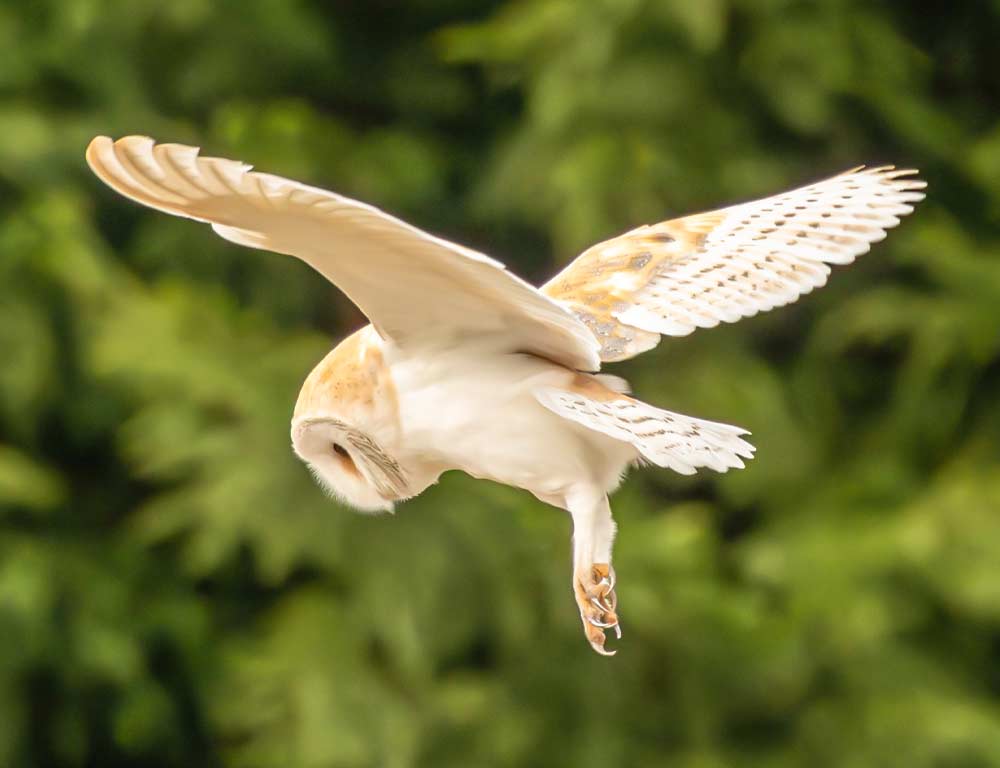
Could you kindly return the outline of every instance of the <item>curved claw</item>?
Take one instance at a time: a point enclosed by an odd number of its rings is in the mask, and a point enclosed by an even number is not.
[[[586,635],[589,643],[594,651],[604,656],[611,656],[615,655],[617,651],[613,650],[609,650],[605,648],[605,635],[602,629],[594,627],[587,627]]]
[[[587,571],[578,574],[575,580],[575,589],[586,636],[594,651],[604,656],[614,656],[616,651],[605,649],[606,638],[605,630],[613,629],[617,640],[623,636],[616,611],[617,605],[617,597],[614,591],[616,577],[609,563],[593,564]]]
[[[600,597],[591,597],[591,601],[598,609],[608,613],[615,613],[617,605],[617,596],[613,593],[609,593]]]
[[[613,613],[616,612],[617,604],[617,595],[613,591],[604,597],[609,600],[609,611]]]
[[[600,599],[595,597],[590,598],[592,604],[596,607],[603,613],[613,613],[613,611],[607,604],[603,603]]]
[[[595,619],[588,617],[589,623],[594,626],[602,629],[613,628],[618,628],[618,622],[616,621],[612,623],[606,623],[600,622]],[[620,630],[618,630],[617,635],[620,639]]]
[[[603,646],[591,641],[590,643],[592,648],[601,655],[606,656],[613,656],[617,654],[617,650],[611,650],[613,651],[606,650]]]

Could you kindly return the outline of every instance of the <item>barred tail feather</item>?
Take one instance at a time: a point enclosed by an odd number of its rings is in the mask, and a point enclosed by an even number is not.
[[[632,444],[646,460],[659,466],[669,468],[681,474],[691,475],[704,466],[719,472],[745,467],[743,459],[753,458],[754,447],[740,436],[750,434],[740,427],[704,420],[660,409],[630,397],[609,392],[610,397],[598,399],[579,392],[550,388],[537,390],[535,396],[541,404],[558,415],[619,440]]]

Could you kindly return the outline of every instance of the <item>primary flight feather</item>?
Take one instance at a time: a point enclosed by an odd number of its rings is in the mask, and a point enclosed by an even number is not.
[[[96,174],[118,192],[150,207],[210,224],[219,235],[238,244],[296,256],[340,288],[365,314],[371,323],[342,341],[305,379],[290,425],[294,449],[325,488],[347,503],[364,510],[390,510],[395,502],[419,494],[451,468],[521,488],[570,513],[573,520],[573,587],[587,639],[596,651],[607,655],[605,629],[620,633],[611,553],[615,530],[608,499],[629,466],[644,460],[688,475],[706,467],[721,472],[741,467],[754,454],[743,429],[662,410],[629,396],[622,380],[598,372],[602,363],[623,360],[654,347],[662,335],[680,336],[787,304],[826,282],[831,265],[851,263],[924,197],[914,171],[889,168],[858,169],[766,199],[641,227],[589,248],[541,289],[536,289],[487,256],[426,233],[367,204],[276,176],[256,172],[241,162],[200,156],[196,148],[132,136],[113,141],[103,136],[92,140],[85,157]]]

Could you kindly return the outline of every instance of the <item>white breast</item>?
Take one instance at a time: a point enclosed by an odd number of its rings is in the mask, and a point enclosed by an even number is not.
[[[539,404],[532,391],[545,384],[561,384],[574,374],[562,367],[531,355],[499,355],[487,349],[479,354],[464,348],[408,357],[397,352],[387,357],[398,392],[402,450],[408,454],[404,462],[409,466],[434,465],[441,471],[457,468],[475,476],[522,488],[544,498],[560,498],[572,484],[591,481],[609,489],[616,485],[623,470],[636,455],[631,446],[582,428],[548,411]]]

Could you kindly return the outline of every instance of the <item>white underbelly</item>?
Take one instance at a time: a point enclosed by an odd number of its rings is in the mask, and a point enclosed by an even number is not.
[[[547,361],[523,355],[488,355],[476,360],[465,355],[435,358],[404,362],[393,366],[393,377],[398,388],[401,426],[411,461],[439,462],[442,470],[459,469],[475,476],[522,488],[543,497],[560,497],[571,487],[583,482],[611,488],[636,453],[632,447],[570,422],[544,408],[531,393],[542,382],[573,376],[569,371]]]

